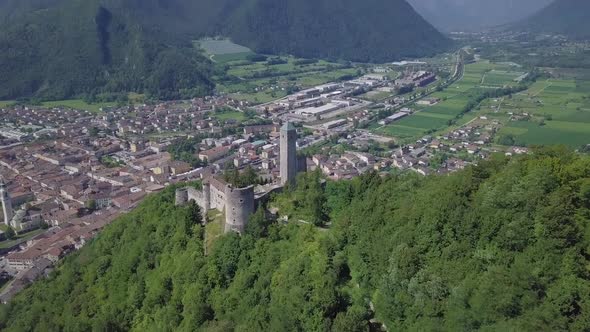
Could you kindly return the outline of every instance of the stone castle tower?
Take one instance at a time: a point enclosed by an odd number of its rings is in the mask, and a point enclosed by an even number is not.
[[[296,152],[296,148],[297,134],[296,129],[290,122],[286,122],[280,129],[280,170],[281,184],[285,185],[286,183],[293,184],[295,180],[298,169],[298,162]]]
[[[226,218],[224,230],[225,233],[232,232],[237,232],[241,234],[244,232],[247,223],[251,214],[255,213],[255,202],[254,187],[250,186],[243,188],[235,188],[228,184],[225,190],[226,201],[225,212]]]
[[[5,224],[9,226],[11,225],[11,222],[14,216],[14,213],[11,199],[6,187],[6,184],[3,177],[1,175],[0,177],[0,200],[2,204],[3,210],[3,215]]]
[[[175,194],[175,203],[178,207],[184,205],[191,201],[195,201],[202,209],[204,223],[206,220],[208,211],[215,209],[221,212],[225,212],[224,233],[233,232],[243,233],[251,215],[255,212],[256,204],[256,199],[253,185],[243,188],[235,188],[229,184],[216,179],[209,179],[215,182],[213,186],[208,180],[203,181],[201,190],[191,187],[177,188]]]

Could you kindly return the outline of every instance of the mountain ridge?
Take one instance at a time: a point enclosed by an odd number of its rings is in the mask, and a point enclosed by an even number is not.
[[[473,0],[469,1],[461,0],[408,0],[419,13],[436,27],[444,31],[462,31],[479,30],[506,24],[521,20],[531,15],[551,2],[553,0],[497,0],[493,1],[483,0]]]
[[[556,0],[550,4],[526,19],[513,25],[511,28],[538,33],[547,33],[562,34],[575,39],[586,39],[590,38],[590,1],[572,0]]]
[[[427,56],[448,48],[452,43],[425,21],[403,0],[368,0],[362,4],[353,0],[321,1],[265,0],[202,0],[198,1],[182,0],[161,1],[157,0],[28,0],[21,3],[20,7],[13,1],[0,8],[0,15],[9,22],[7,29],[0,31],[0,47],[11,51],[0,54],[0,62],[4,64],[0,74],[7,79],[0,83],[0,99],[10,99],[25,96],[52,99],[62,99],[83,94],[102,95],[134,91],[148,93],[160,99],[184,98],[211,93],[213,87],[210,62],[191,45],[190,40],[207,36],[224,35],[259,52],[268,53],[293,54],[301,57],[341,59],[365,62],[383,62],[404,57]],[[340,15],[332,15],[334,9]]]

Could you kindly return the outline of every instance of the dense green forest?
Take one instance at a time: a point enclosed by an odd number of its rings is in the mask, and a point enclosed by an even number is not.
[[[211,62],[198,50],[194,49],[191,41],[206,36],[224,35],[261,53],[292,54],[303,57],[382,62],[408,56],[429,55],[447,48],[450,42],[424,20],[403,0],[370,0],[362,2],[351,0],[294,1],[290,0],[198,0],[140,0],[10,0],[0,5],[0,20],[4,28],[0,30],[0,62],[0,100],[27,97],[46,99],[60,99],[84,96],[88,101],[120,98],[128,92],[146,93],[150,98],[165,99],[186,98],[210,93],[213,89]]]
[[[227,21],[224,31],[236,41],[262,53],[279,54],[285,53],[310,58],[342,59],[365,62],[384,62],[405,57],[414,57],[432,55],[449,47],[450,42],[419,15],[413,9],[405,0],[366,0],[361,2],[354,0],[302,0],[298,1],[286,0],[250,0],[232,13]]]
[[[9,20],[0,31],[0,49],[6,50],[0,53],[0,77],[0,99],[13,99],[21,97],[35,97],[43,99],[61,99],[73,97],[84,97],[89,100],[112,99],[131,91],[146,93],[152,97],[162,99],[183,98],[210,93],[213,87],[210,77],[211,68],[209,60],[190,47],[172,46],[166,44],[144,28],[140,22],[124,11],[114,12],[95,1],[72,0],[61,1],[47,9],[32,11]]]
[[[400,174],[383,177],[373,173],[348,181],[322,183],[318,172],[299,177],[299,186],[290,188],[270,202],[290,217],[288,223],[268,220],[260,208],[253,216],[244,235],[229,234],[217,239],[207,257],[203,253],[203,233],[197,206],[174,207],[173,188],[147,199],[138,209],[118,219],[82,250],[66,259],[50,278],[36,283],[0,309],[0,328],[4,331],[333,331],[367,331],[371,318],[393,331],[587,331],[590,319],[590,158],[559,148],[535,150],[533,155],[511,159],[500,155],[453,175],[421,177],[415,174]]]

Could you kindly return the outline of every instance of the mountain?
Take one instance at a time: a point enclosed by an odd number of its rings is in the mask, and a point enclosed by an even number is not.
[[[573,38],[586,39],[590,38],[590,1],[576,0],[556,0],[529,18],[515,25],[516,28],[539,33],[553,33],[566,35]]]
[[[264,53],[289,53],[304,57],[341,58],[357,61],[383,62],[402,57],[413,57],[433,54],[449,45],[448,41],[434,28],[415,13],[411,6],[402,0],[367,0],[363,1],[351,0],[257,0],[248,6],[239,8],[228,18],[226,31],[236,41]]]
[[[496,0],[492,1],[486,0],[408,0],[420,14],[436,27],[444,31],[473,31],[505,24],[521,20],[531,15],[551,2],[553,0]]]
[[[511,158],[499,155],[452,175],[423,177],[413,173],[382,177],[375,173],[345,181],[321,183],[318,172],[298,177],[298,186],[277,196],[271,204],[295,220],[330,221],[324,228],[297,222],[271,222],[260,210],[252,216],[244,235],[228,234],[217,237],[205,255],[204,232],[196,204],[183,207],[174,206],[174,187],[146,199],[138,208],[113,222],[83,248],[65,259],[47,279],[40,280],[16,296],[8,305],[0,306],[0,329],[7,332],[18,331],[369,331],[369,320],[374,318],[392,331],[585,331],[590,315],[590,158],[558,148],[534,150],[534,155]]]
[[[189,47],[171,46],[145,26],[132,11],[114,10],[99,4],[99,1],[61,0],[51,5],[9,18],[5,29],[0,30],[0,49],[7,50],[0,53],[0,77],[0,99],[9,99],[27,96],[33,96],[48,99],[61,99],[82,95],[106,95],[131,91],[144,92],[158,98],[178,98],[210,93],[213,87],[210,77],[210,61]],[[23,6],[33,3],[24,1]]]
[[[179,98],[208,93],[212,90],[210,62],[196,50],[192,49],[191,39],[222,34],[261,53],[292,54],[303,57],[382,62],[405,57],[430,55],[448,48],[451,42],[422,18],[403,0],[368,0],[361,2],[354,0],[166,0],[8,0],[0,5],[0,16],[5,22],[6,29],[0,30],[0,48],[9,51],[0,53],[0,77],[0,100],[29,96],[52,99],[61,99],[79,95],[106,96],[130,91],[145,92],[158,98]]]

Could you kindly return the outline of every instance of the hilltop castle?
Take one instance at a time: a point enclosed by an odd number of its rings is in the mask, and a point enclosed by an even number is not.
[[[264,191],[256,193],[253,185],[243,188],[237,188],[213,176],[203,180],[201,190],[190,187],[176,189],[175,205],[183,205],[192,200],[196,202],[202,210],[205,220],[207,212],[214,209],[225,213],[224,232],[234,232],[243,233],[249,218],[253,214],[258,203],[268,198],[270,193],[280,190],[287,183],[294,184],[297,172],[301,169],[299,160],[296,153],[297,132],[295,127],[287,121],[280,129],[280,185],[266,187]]]

